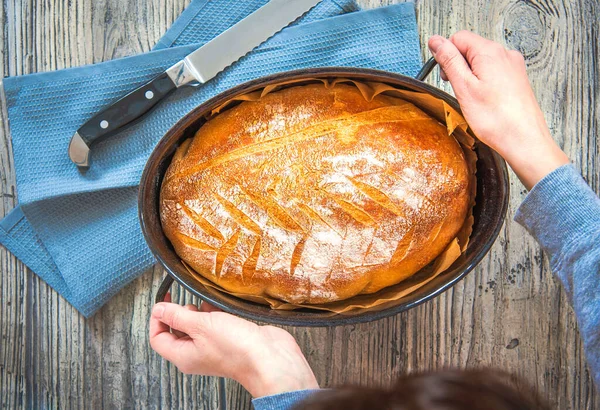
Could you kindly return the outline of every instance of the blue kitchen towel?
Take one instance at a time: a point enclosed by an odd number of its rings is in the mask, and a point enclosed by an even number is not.
[[[3,83],[11,131],[20,206],[0,222],[0,242],[69,301],[85,316],[90,316],[127,283],[139,275],[154,262],[144,242],[138,223],[136,198],[139,179],[147,158],[156,143],[177,120],[203,101],[237,84],[269,74],[297,68],[321,66],[352,66],[376,68],[414,76],[422,65],[413,4],[407,3],[365,11],[358,11],[351,0],[324,0],[293,25],[279,33],[206,84],[199,87],[178,90],[139,123],[123,132],[94,146],[92,153],[93,166],[85,173],[80,173],[67,156],[68,143],[75,130],[95,113],[115,99],[156,75],[266,2],[262,0],[235,2],[227,0],[194,0],[159,42],[152,52],[89,66],[5,79]]]

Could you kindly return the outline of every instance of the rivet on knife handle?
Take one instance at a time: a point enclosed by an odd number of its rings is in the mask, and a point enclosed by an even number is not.
[[[69,147],[69,156],[76,165],[83,167],[89,167],[89,152],[92,144],[104,138],[119,132],[126,126],[131,124],[148,112],[163,98],[177,87],[167,73],[163,73],[136,89],[112,104],[106,109],[97,114],[78,129],[71,140]]]

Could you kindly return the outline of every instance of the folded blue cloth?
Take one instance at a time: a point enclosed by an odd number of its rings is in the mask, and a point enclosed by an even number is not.
[[[140,122],[117,135],[94,146],[92,167],[85,173],[79,172],[67,157],[67,148],[74,131],[94,114],[112,101],[155,76],[262,5],[266,0],[235,2],[227,0],[194,0],[159,42],[152,52],[89,66],[4,79],[3,83],[12,137],[19,206],[0,223],[0,242],[70,302],[85,316],[90,316],[126,284],[153,264],[153,259],[143,239],[137,220],[137,186],[146,161],[156,143],[177,120],[203,101],[237,84],[269,74],[298,68],[321,66],[348,66],[367,67],[415,75],[422,64],[413,3],[407,3],[366,11],[357,11],[352,0],[324,0],[294,24],[276,35],[213,79],[200,87],[179,89]]]

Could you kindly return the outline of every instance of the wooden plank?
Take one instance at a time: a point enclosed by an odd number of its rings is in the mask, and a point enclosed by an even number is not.
[[[455,366],[470,367],[491,365],[516,372],[533,384],[559,409],[600,409],[600,402],[586,367],[574,317],[563,291],[553,278],[538,244],[511,219],[526,192],[512,175],[509,218],[489,255],[471,275],[445,294],[405,314],[367,324],[321,329],[287,328],[297,339],[323,387],[351,383],[387,385],[406,372]],[[0,394],[2,407],[65,408],[217,408],[217,388],[215,379],[183,375],[150,350],[147,338],[148,319],[154,295],[164,272],[157,267],[129,285],[88,321],[0,246]],[[600,18],[600,9],[594,0],[536,0],[522,3],[515,0],[419,0],[416,5],[424,59],[428,56],[425,40],[434,33],[448,35],[460,29],[470,29],[525,53],[531,80],[556,139],[575,162],[597,193],[600,186],[598,131],[600,106],[597,55],[600,48],[594,25]],[[53,0],[6,0],[1,3],[3,75],[16,75],[92,63],[149,50],[188,2],[184,0]],[[0,152],[1,215],[16,206],[15,180],[9,136],[2,116]],[[237,383],[227,382],[227,403],[229,409],[250,408],[250,396]],[[397,2],[392,0],[360,0],[361,5],[369,8]],[[194,302],[190,295],[175,288],[173,299],[180,303]],[[428,81],[450,92],[435,71]]]

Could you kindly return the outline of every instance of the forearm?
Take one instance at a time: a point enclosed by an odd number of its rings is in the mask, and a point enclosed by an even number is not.
[[[524,226],[538,241],[549,257],[551,267],[563,284],[575,311],[588,362],[597,384],[600,385],[600,200],[584,181],[571,164],[559,168],[541,180],[531,191],[517,212],[515,220]]]
[[[495,142],[492,146],[508,163],[525,187],[529,190],[547,175],[559,167],[570,163],[569,159],[556,143],[552,137],[540,111],[537,109],[539,116],[538,120],[532,119],[529,124],[509,127],[501,140]]]
[[[285,352],[283,352],[272,360],[264,355],[258,364],[253,365],[253,369],[236,379],[244,386],[254,398],[277,395],[283,393],[316,389],[320,388],[310,367],[302,355],[292,355]]]
[[[262,326],[260,329],[265,341],[264,344],[254,346],[237,367],[237,371],[230,376],[238,381],[254,398],[301,390],[318,389],[319,385],[310,366],[296,342],[290,334],[272,326]]]
[[[519,178],[525,187],[529,190],[547,175],[558,168],[562,166],[570,163],[569,159],[550,137],[550,141],[543,141],[543,143],[532,143],[530,147],[521,146],[517,147],[512,146],[504,148],[506,152],[501,152],[502,155]]]

